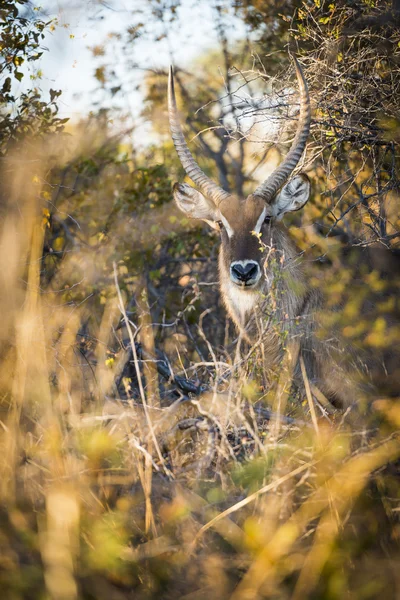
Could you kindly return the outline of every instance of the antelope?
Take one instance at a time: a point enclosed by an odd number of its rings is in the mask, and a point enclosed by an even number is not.
[[[227,311],[243,338],[252,345],[261,339],[265,370],[271,371],[284,359],[284,339],[288,342],[297,340],[298,352],[294,372],[295,381],[302,386],[303,382],[301,367],[302,359],[309,380],[334,404],[342,406],[353,403],[355,391],[352,380],[339,365],[338,355],[341,350],[334,344],[320,341],[315,334],[318,311],[322,309],[322,294],[307,284],[297,249],[281,222],[285,214],[302,209],[310,197],[310,180],[304,173],[292,175],[304,151],[310,130],[311,112],[309,92],[303,72],[297,59],[293,57],[300,95],[300,110],[296,134],[290,150],[276,170],[245,199],[227,192],[209,178],[197,164],[186,143],[178,115],[174,86],[173,68],[170,66],[168,88],[168,109],[170,129],[174,145],[181,163],[186,173],[198,189],[184,183],[175,183],[173,187],[174,199],[179,209],[189,218],[203,220],[220,233],[219,268],[219,287]]]

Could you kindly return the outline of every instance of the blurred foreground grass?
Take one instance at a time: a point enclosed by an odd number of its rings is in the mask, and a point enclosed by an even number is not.
[[[216,394],[221,376],[231,365],[229,355],[198,335],[211,356],[207,382],[211,391],[202,398],[180,403],[165,400],[152,363],[133,364],[133,375],[120,378],[121,386],[115,384],[126,361],[123,339],[140,340],[146,349],[153,351],[153,327],[147,305],[152,286],[162,288],[163,266],[143,279],[142,272],[155,255],[146,253],[146,244],[162,255],[165,237],[178,257],[189,252],[176,237],[182,222],[158,199],[169,196],[168,180],[160,176],[161,192],[144,171],[134,180],[144,200],[152,193],[156,216],[135,214],[136,222],[120,208],[128,201],[115,198],[107,228],[95,235],[92,221],[111,210],[107,185],[117,177],[122,195],[134,194],[130,161],[107,165],[86,185],[85,173],[96,168],[95,157],[87,161],[80,185],[67,193],[53,215],[52,236],[49,242],[51,208],[56,191],[48,182],[51,160],[34,158],[44,149],[29,149],[29,155],[14,157],[2,171],[8,190],[2,211],[0,270],[2,281],[0,335],[1,348],[0,489],[0,598],[108,599],[147,598],[227,599],[286,598],[344,599],[396,598],[400,597],[399,444],[400,405],[386,397],[374,401],[375,418],[350,427],[341,414],[320,416],[312,424],[306,399],[301,399],[295,424],[269,423],[244,400],[263,406],[261,389],[241,370],[227,382],[224,394]],[[176,336],[157,334],[154,341],[174,350],[174,368],[201,362],[201,352],[187,331]],[[67,191],[73,160],[53,148]],[[129,330],[117,327],[133,292],[138,300]],[[68,217],[72,196],[85,229],[75,232]],[[199,294],[186,297],[182,310],[191,305],[201,323],[207,314],[199,312]],[[188,270],[180,264],[178,272],[178,298],[184,292]],[[199,235],[193,251],[201,258],[203,241]]]

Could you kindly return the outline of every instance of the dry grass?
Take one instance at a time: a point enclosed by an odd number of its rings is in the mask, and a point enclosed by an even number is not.
[[[267,405],[254,381],[248,379],[249,365],[235,364],[209,344],[211,371],[208,392],[167,403],[159,394],[159,382],[153,361],[141,361],[134,344],[139,338],[145,350],[154,354],[154,342],[144,296],[137,329],[128,322],[124,293],[119,286],[118,267],[114,264],[114,294],[106,299],[89,354],[79,352],[77,343],[86,314],[86,305],[64,303],[53,282],[43,289],[41,280],[43,242],[47,224],[41,209],[41,185],[48,168],[47,163],[27,160],[24,169],[13,173],[1,231],[0,273],[2,277],[1,314],[1,362],[0,480],[1,484],[0,583],[3,598],[106,599],[139,598],[238,599],[279,598],[398,598],[399,485],[396,465],[400,454],[398,435],[400,408],[395,402],[384,398],[375,404],[374,417],[351,426],[342,414],[329,415],[321,403],[316,404],[304,369],[307,396],[297,405],[294,423],[265,418]],[[137,397],[128,389],[123,399],[115,383],[126,362],[126,351],[110,361],[107,349],[127,335],[133,352]],[[290,407],[290,367],[280,379],[270,405],[282,417]],[[204,367],[200,364],[186,374],[193,379]],[[117,330],[121,315],[129,326]]]

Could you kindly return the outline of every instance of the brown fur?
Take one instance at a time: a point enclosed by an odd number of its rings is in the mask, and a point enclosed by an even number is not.
[[[320,341],[316,333],[318,326],[318,313],[323,307],[322,295],[316,290],[311,289],[305,278],[299,254],[286,229],[279,221],[286,212],[297,210],[307,202],[310,190],[309,180],[304,176],[297,176],[286,184],[270,202],[266,203],[259,197],[251,195],[245,199],[231,197],[222,201],[218,206],[212,205],[200,193],[186,185],[179,185],[174,188],[175,199],[179,207],[193,218],[201,218],[220,231],[221,241],[219,260],[219,275],[220,289],[227,311],[245,340],[250,344],[261,346],[265,373],[271,373],[283,361],[286,347],[292,343],[299,348],[298,359],[294,367],[294,377],[297,384],[303,388],[304,383],[299,358],[303,358],[308,379],[333,403],[346,407],[357,402],[360,391],[354,380],[354,361],[349,352],[344,352],[336,336],[332,335],[329,340]],[[233,266],[239,264],[243,266],[250,264],[257,266],[257,278],[248,281],[237,279],[232,271]]]
[[[304,359],[307,374],[310,382],[317,386],[330,401],[345,407],[356,401],[357,387],[342,364],[350,360],[335,338],[322,342],[316,337],[315,332],[318,325],[318,312],[323,306],[322,294],[307,285],[298,252],[284,228],[279,223],[263,229],[260,241],[250,234],[242,234],[233,246],[240,256],[257,257],[263,264],[264,275],[255,290],[245,291],[238,289],[232,295],[229,267],[232,256],[232,249],[227,249],[226,238],[222,237],[219,262],[220,288],[227,311],[237,327],[249,344],[262,343],[262,354],[264,361],[264,368],[267,372],[276,369],[283,360],[284,350],[293,340],[300,343],[299,355],[294,371],[295,382],[300,386],[304,384],[299,364],[300,356]],[[247,310],[240,311],[237,305],[246,306],[245,299],[235,303],[233,296],[237,299],[238,295],[252,296],[253,306]],[[253,240],[257,240],[258,245],[256,253],[254,253]]]

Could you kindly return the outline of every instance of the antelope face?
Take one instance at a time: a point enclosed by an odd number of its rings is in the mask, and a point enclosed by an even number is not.
[[[300,66],[294,57],[294,62],[300,93],[300,111],[296,135],[292,145],[284,160],[266,180],[258,186],[254,193],[245,199],[239,199],[214,183],[201,169],[191,154],[184,138],[177,111],[172,68],[170,70],[168,93],[168,106],[170,127],[173,141],[183,167],[190,178],[198,187],[199,191],[186,184],[174,184],[174,198],[179,207],[188,217],[204,220],[221,232],[221,247],[220,258],[221,286],[228,285],[230,289],[252,292],[264,278],[270,280],[273,274],[268,272],[268,266],[263,249],[273,248],[279,250],[283,243],[284,235],[276,224],[286,212],[298,210],[308,201],[310,186],[307,176],[301,175],[290,178],[300,159],[305,148],[310,129],[311,115],[310,101],[306,82]],[[239,291],[239,295],[243,300],[243,295]]]
[[[263,266],[261,247],[259,237],[264,234],[264,222],[266,218],[267,208],[261,199],[250,196],[245,200],[227,203],[223,201],[219,207],[220,219],[217,223],[221,236],[221,254],[220,265],[232,283],[242,289],[254,289],[261,279]]]
[[[220,265],[225,281],[229,278],[230,282],[242,290],[250,291],[256,289],[266,278],[271,279],[266,258],[270,249],[284,250],[280,247],[279,221],[286,212],[295,211],[303,207],[309,198],[310,184],[307,176],[302,174],[292,178],[268,204],[261,196],[251,195],[242,200],[232,196],[221,201],[218,206],[209,201],[205,196],[187,184],[174,184],[174,197],[178,206],[188,217],[204,220],[221,234]]]

